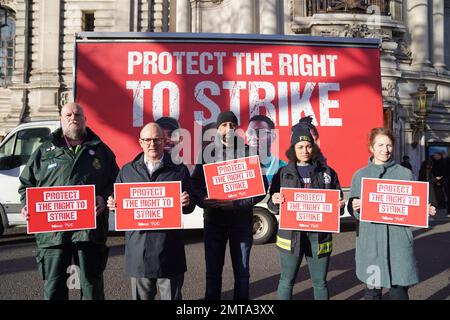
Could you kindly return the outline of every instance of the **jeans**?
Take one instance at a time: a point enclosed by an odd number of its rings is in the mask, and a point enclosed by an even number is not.
[[[222,280],[222,276],[227,242],[229,241],[230,252],[234,276],[234,300],[249,300],[249,264],[251,247],[253,242],[252,220],[237,224],[225,225],[214,224],[204,221],[204,238],[206,271],[206,285],[205,300],[220,300],[221,296]]]
[[[389,293],[391,300],[409,300],[408,291],[408,287],[400,286],[392,286],[389,291]],[[382,289],[372,289],[366,288],[366,290],[364,298],[366,300],[381,300],[382,298]]]
[[[306,233],[302,233],[300,246],[301,248],[299,256],[287,252],[281,251],[279,252],[280,258],[281,272],[277,295],[278,300],[291,300],[293,288],[303,256],[306,256],[306,259],[313,286],[314,296],[314,300],[328,300],[329,296],[326,277],[328,270],[330,257],[328,256],[318,258],[317,252],[318,250],[318,238],[317,234],[310,234],[309,238]]]

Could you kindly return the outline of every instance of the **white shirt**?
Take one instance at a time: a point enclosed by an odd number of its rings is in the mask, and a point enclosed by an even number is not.
[[[155,161],[149,161],[144,153],[144,162],[147,168],[149,175],[151,176],[155,171],[163,166],[163,162],[164,154],[159,160]]]

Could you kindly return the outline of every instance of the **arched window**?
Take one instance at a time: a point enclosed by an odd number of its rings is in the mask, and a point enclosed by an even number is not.
[[[5,7],[0,7],[0,86],[6,86],[11,83],[14,67],[14,45],[16,30],[15,16],[14,12]]]

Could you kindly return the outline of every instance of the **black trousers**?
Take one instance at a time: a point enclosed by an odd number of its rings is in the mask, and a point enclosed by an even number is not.
[[[409,300],[408,291],[408,287],[400,286],[393,286],[389,289],[389,293],[391,300]],[[366,290],[364,298],[366,300],[381,300],[382,298],[382,289],[372,289],[366,288]]]
[[[104,245],[99,245],[88,242],[78,242],[43,248],[38,248],[36,258],[39,271],[44,281],[44,300],[68,300],[68,289],[81,289],[81,299],[86,300],[105,300],[104,291],[103,272],[106,266],[108,255],[108,248]]]

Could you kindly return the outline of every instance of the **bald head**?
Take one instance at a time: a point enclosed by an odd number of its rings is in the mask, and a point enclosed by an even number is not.
[[[66,111],[74,109],[74,108],[78,110],[82,113],[84,114],[83,107],[82,109],[81,105],[75,102],[68,102],[70,103],[66,103],[61,109],[61,114]]]
[[[81,139],[86,133],[86,118],[83,110],[81,106],[76,103],[72,102],[64,105],[61,110],[61,115],[60,117],[63,133],[68,139],[77,141]]]
[[[139,142],[142,149],[148,160],[152,161],[156,161],[160,159],[163,155],[164,151],[164,146],[163,141],[164,135],[163,131],[159,125],[153,122],[149,123],[143,127],[140,133],[140,137]]]
[[[140,138],[143,138],[143,133],[144,135],[147,133],[155,130],[159,133],[160,137],[163,137],[163,131],[161,127],[156,123],[154,122],[150,122],[143,127],[140,132]]]

